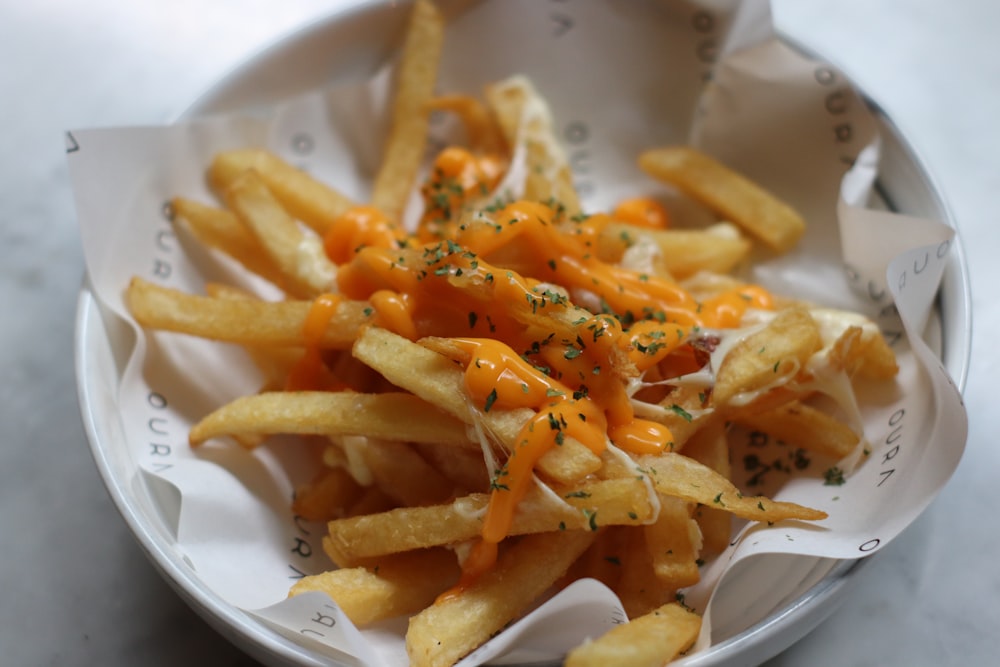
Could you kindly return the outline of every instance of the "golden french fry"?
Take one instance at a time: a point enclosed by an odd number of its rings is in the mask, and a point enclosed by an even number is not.
[[[367,514],[331,521],[328,526],[328,534],[322,543],[327,554],[339,567],[348,567],[365,559],[415,549],[454,544],[477,537],[481,533],[482,522],[479,516],[485,509],[488,502],[488,494],[474,494],[456,500],[450,504],[421,507],[401,507],[374,514]],[[543,513],[531,510],[536,506],[548,508],[547,499],[532,497],[519,507],[514,520],[513,532],[538,532],[557,529],[559,521],[571,521],[576,516],[562,507]]]
[[[304,351],[301,347],[282,347],[263,345],[245,345],[244,349],[265,378],[265,387],[270,387],[271,392],[283,388],[288,374],[301,358]],[[234,287],[210,282],[205,285],[206,296],[216,299],[234,299],[260,301],[256,295]]]
[[[413,443],[416,450],[435,468],[445,475],[458,490],[455,495],[462,495],[470,493],[484,493],[488,491],[490,486],[490,474],[484,463],[482,452],[478,450],[465,449],[439,443],[430,442],[426,443]]]
[[[458,580],[459,569],[455,554],[445,549],[427,549],[391,555],[370,562],[363,566],[335,570],[304,577],[291,588],[290,596],[316,591],[326,592],[354,624],[362,627],[385,619],[412,614],[432,604],[435,598]]]
[[[295,293],[312,296],[335,290],[336,266],[326,257],[321,238],[311,233],[305,233],[274,197],[255,171],[249,171],[238,177],[226,191],[226,199],[229,206],[256,237],[272,262],[277,266]]]
[[[719,420],[713,420],[695,433],[684,445],[683,454],[708,467],[727,478],[731,478],[731,467],[729,446],[726,434],[726,424]]]
[[[392,119],[382,164],[376,175],[372,195],[372,204],[394,220],[400,221],[424,155],[428,123],[427,103],[432,99],[443,40],[444,19],[432,2],[425,0],[417,0],[414,5],[403,47],[402,59],[399,67],[392,109]]]
[[[818,326],[805,308],[790,308],[779,312],[764,328],[743,338],[727,353],[718,370],[712,396],[717,406],[727,406],[740,407],[749,404],[753,399],[769,390],[784,386],[805,366],[811,356],[823,346]]]
[[[659,403],[660,408],[655,419],[668,427],[673,438],[674,451],[684,449],[688,440],[708,425],[718,420],[713,411],[707,409],[705,390],[696,386],[689,385],[678,387]]]
[[[548,105],[535,89],[530,80],[522,76],[515,76],[486,87],[486,97],[497,118],[508,145],[513,149],[519,140],[524,142],[526,155],[525,199],[543,202],[553,202],[571,216],[579,213],[580,207],[577,193],[573,185],[572,176],[568,161],[554,133],[553,123]]]
[[[734,416],[734,421],[742,426],[769,434],[789,444],[838,460],[850,454],[860,441],[860,437],[847,425],[821,410],[799,401],[794,401],[768,411],[756,412],[745,411]]]
[[[353,517],[381,513],[396,507],[395,501],[386,494],[380,487],[374,486],[365,489],[362,495],[356,503],[347,508],[344,514],[345,517]]]
[[[842,369],[850,375],[874,379],[891,379],[898,373],[899,367],[894,353],[880,333],[876,331],[869,331],[860,326],[853,325],[846,328],[831,347],[828,358],[833,367]]]
[[[467,437],[465,425],[411,394],[401,392],[377,394],[365,394],[347,391],[341,392],[304,391],[300,392],[273,392],[240,397],[214,411],[192,427],[189,436],[190,443],[195,446],[213,437],[244,433],[274,434],[285,433],[320,435],[361,435],[390,440],[440,442],[460,447],[476,447]]]
[[[406,636],[407,653],[413,667],[448,667],[477,647],[524,611],[541,594],[557,581],[594,539],[594,532],[569,530],[556,533],[526,536],[501,554],[497,566],[467,588],[430,606],[411,618]]]
[[[683,454],[703,464],[727,478],[731,478],[731,464],[729,458],[729,447],[724,424],[720,421],[716,420],[697,433],[685,443]],[[695,510],[693,517],[700,529],[702,538],[702,553],[720,553],[728,547],[731,538],[732,522],[731,514],[718,508],[699,505]]]
[[[563,581],[567,583],[584,578],[595,579],[614,591],[621,580],[623,556],[629,548],[629,539],[630,529],[623,526],[608,526],[598,532],[594,541],[582,555],[573,564],[567,572]]]
[[[639,157],[639,166],[653,177],[673,185],[688,195],[704,204],[725,219],[734,222],[764,242],[776,251],[783,252],[793,247],[805,230],[805,221],[795,210],[760,186],[705,154],[687,146],[675,146],[648,150]]]
[[[536,472],[548,481],[561,484],[573,484],[585,479],[589,475],[595,473],[600,466],[600,457],[574,439],[567,437],[562,445],[548,450],[536,464]]]
[[[137,277],[130,282],[126,295],[126,302],[133,317],[142,327],[188,334],[214,340],[251,345],[301,346],[305,344],[302,328],[311,306],[310,301],[291,301],[273,302],[199,296],[160,286]],[[322,347],[328,349],[347,349],[353,344],[358,332],[371,318],[370,308],[365,301],[344,301],[339,304],[321,342]]]
[[[209,206],[177,196],[171,203],[174,214],[174,220],[187,226],[198,241],[205,245],[216,249],[226,254],[238,262],[248,270],[283,289],[288,288],[283,274],[266,253],[258,240],[248,228],[230,211]],[[294,296],[305,296],[300,293]]]
[[[899,373],[899,366],[895,354],[884,337],[880,334],[866,339],[859,352],[862,360],[858,366],[857,373],[862,377],[881,380],[891,379]]]
[[[649,238],[659,249],[664,267],[674,278],[683,279],[701,271],[724,273],[732,272],[748,255],[751,248],[751,242],[741,235],[736,227],[728,223],[718,223],[704,229],[648,229],[624,223],[613,223],[606,226],[601,232],[599,249],[600,257],[606,261],[618,261],[627,249],[643,238]]]
[[[569,653],[565,663],[566,667],[661,667],[691,647],[698,636],[701,626],[701,617],[677,603],[669,603],[645,615],[613,628],[601,637],[581,645]]]
[[[458,543],[477,537],[482,529],[482,515],[489,501],[488,494],[471,494],[447,504],[419,507],[401,507],[379,513],[330,521],[324,547],[333,561],[342,566],[349,566],[363,559],[414,549]],[[653,517],[654,510],[644,483],[633,477],[598,481],[557,491],[565,502],[557,502],[536,487],[531,488],[514,513],[511,535],[517,535],[564,530],[596,530],[608,525],[639,525]]]
[[[222,283],[214,282],[205,282],[205,292],[209,297],[222,299],[245,300],[259,300],[258,296],[250,291]]]
[[[668,601],[674,599],[675,590],[665,586],[663,581],[658,578],[651,549],[647,548],[648,526],[642,530],[626,530],[626,544],[620,559],[621,575],[614,587],[627,616],[633,618],[652,611]]]
[[[748,520],[775,522],[786,519],[821,520],[828,516],[825,512],[788,502],[775,501],[765,497],[744,495],[725,477],[692,459],[677,453],[668,453],[658,456],[644,456],[637,459],[640,467],[649,477],[660,494],[721,509]]]
[[[311,521],[329,521],[342,515],[347,507],[355,503],[363,491],[346,470],[339,468],[322,470],[319,475],[308,484],[296,489],[292,507],[295,514]]]
[[[442,502],[452,497],[454,488],[446,476],[430,465],[407,443],[369,438],[362,452],[365,463],[372,474],[375,483],[390,497],[406,506],[419,506]],[[428,410],[434,410],[432,406],[428,406]]]
[[[651,561],[651,571],[664,588],[671,591],[693,585],[701,579],[697,561],[700,553],[701,539],[697,526],[693,525],[689,503],[681,499],[661,496],[661,510],[655,522],[644,527],[645,545]]]
[[[245,172],[253,170],[290,215],[306,224],[321,236],[325,235],[333,221],[355,205],[353,201],[328,185],[317,180],[305,172],[292,166],[273,153],[260,149],[242,149],[221,152],[215,156],[208,172],[208,179],[214,190],[222,196],[233,182]]]

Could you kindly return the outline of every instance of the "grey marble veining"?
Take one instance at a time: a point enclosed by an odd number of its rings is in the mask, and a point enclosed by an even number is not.
[[[0,323],[0,661],[5,665],[101,665],[252,664],[242,653],[195,615],[162,579],[140,551],[101,485],[80,425],[73,372],[73,320],[83,267],[64,157],[63,131],[78,127],[157,123],[173,118],[210,83],[270,40],[326,11],[332,3],[316,0],[131,3],[120,0],[14,2],[0,2]],[[953,479],[928,511],[861,573],[845,602],[827,622],[768,665],[992,665],[1000,645],[1000,569],[994,556],[1000,549],[995,517],[985,508],[995,503],[1000,451],[994,444],[1000,421],[995,405],[1000,349],[991,340],[1000,323],[1000,307],[994,293],[1000,274],[996,193],[1000,191],[1000,130],[1000,58],[995,57],[1000,5],[990,0],[896,2],[892,0],[774,0],[778,27],[835,60],[885,107],[930,166],[958,220],[972,272],[974,321],[973,365],[965,394],[970,416],[968,451]]]

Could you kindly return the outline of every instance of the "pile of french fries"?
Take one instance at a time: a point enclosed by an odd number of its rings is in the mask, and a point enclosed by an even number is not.
[[[631,621],[569,652],[568,665],[663,665],[688,649],[699,634],[700,620],[678,593],[699,580],[699,564],[729,545],[732,515],[752,521],[822,520],[824,512],[741,492],[730,480],[728,430],[736,425],[759,430],[837,461],[855,451],[862,435],[813,401],[820,372],[881,381],[896,375],[894,355],[874,326],[858,317],[838,317],[740,282],[729,273],[743,263],[755,241],[780,253],[792,247],[805,229],[801,216],[761,188],[690,147],[653,148],[639,156],[640,168],[716,212],[721,222],[706,228],[674,229],[664,208],[648,196],[627,201],[611,212],[583,213],[545,102],[523,76],[489,85],[483,97],[434,94],[445,23],[431,1],[417,0],[402,49],[385,152],[369,202],[358,203],[263,150],[250,148],[218,154],[207,175],[221,205],[174,199],[175,222],[212,248],[283,290],[287,298],[271,302],[228,286],[209,283],[204,296],[183,293],[134,278],[126,297],[134,319],[144,326],[242,345],[267,379],[261,390],[222,406],[191,428],[191,446],[225,436],[251,448],[273,434],[300,434],[303,447],[316,451],[316,478],[295,494],[294,511],[305,518],[329,522],[324,547],[336,569],[300,580],[289,594],[324,590],[358,626],[408,615],[407,649],[412,665],[451,665],[485,642],[551,591],[583,577],[598,578],[618,594]],[[428,117],[431,112],[459,114],[468,145],[449,147],[425,170]],[[405,205],[416,187],[424,194],[425,212],[414,230],[403,227]]]

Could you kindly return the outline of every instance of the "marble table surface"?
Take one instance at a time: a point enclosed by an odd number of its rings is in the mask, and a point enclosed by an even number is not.
[[[236,1],[0,0],[0,425],[0,663],[7,665],[241,665],[254,663],[201,620],[173,592],[144,557],[103,489],[81,428],[73,371],[73,318],[83,267],[64,154],[63,133],[69,128],[163,123],[176,116],[207,86],[264,45],[330,10],[333,0]],[[930,167],[957,220],[971,270],[974,322],[972,364],[965,392],[971,427],[966,454],[953,478],[927,512],[861,572],[848,598],[820,628],[766,664],[776,667],[796,665],[992,665],[1000,648],[1000,535],[991,507],[996,507],[1000,413],[993,404],[1000,367],[1000,347],[989,342],[1000,323],[1000,301],[990,295],[1000,279],[997,195],[1000,191],[1000,52],[997,45],[1000,5],[992,0],[839,0],[773,0],[778,28],[834,60],[886,109]]]

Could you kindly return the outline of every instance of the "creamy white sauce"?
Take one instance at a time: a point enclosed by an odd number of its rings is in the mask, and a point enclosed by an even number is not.
[[[629,455],[609,441],[607,443],[607,452],[616,458],[625,466],[636,471],[637,476],[644,484],[652,511],[649,518],[643,523],[647,525],[655,523],[659,516],[661,509],[661,503],[653,483]]]
[[[470,412],[473,418],[473,423],[467,427],[467,433],[470,439],[479,443],[487,471],[491,478],[495,473],[498,468],[497,460],[493,450],[493,440],[488,432],[481,413],[470,405]]]
[[[571,513],[577,510],[567,502],[565,498],[561,496],[553,490],[533,473],[533,480],[547,501],[564,510]]]

